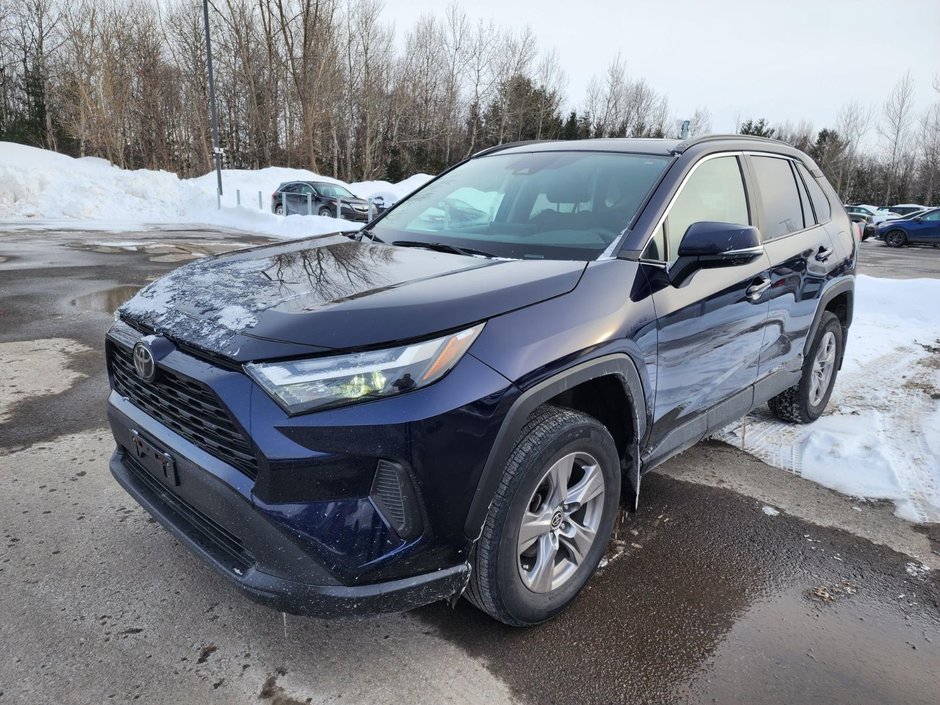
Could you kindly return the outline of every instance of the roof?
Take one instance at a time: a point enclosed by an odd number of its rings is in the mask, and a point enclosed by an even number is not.
[[[474,156],[483,156],[497,152],[520,153],[554,151],[598,151],[647,154],[670,156],[681,154],[694,147],[711,146],[737,150],[766,148],[783,153],[793,153],[797,151],[790,145],[778,140],[747,135],[707,135],[685,140],[657,138],[595,138],[576,140],[553,140],[517,142],[498,145],[478,152]]]
[[[483,156],[494,153],[518,153],[564,151],[595,151],[648,154],[670,156],[674,154],[674,149],[680,140],[649,138],[591,138],[593,139],[570,140],[526,141],[497,145],[476,153],[474,157]]]

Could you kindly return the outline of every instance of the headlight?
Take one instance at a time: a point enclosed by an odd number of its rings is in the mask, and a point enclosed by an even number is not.
[[[407,392],[432,384],[453,368],[469,348],[484,327],[482,323],[471,328],[431,340],[388,349],[327,357],[272,363],[245,364],[245,371],[291,414],[327,407],[344,405]]]

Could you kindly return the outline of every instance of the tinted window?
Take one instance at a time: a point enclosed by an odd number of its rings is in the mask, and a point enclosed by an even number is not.
[[[355,198],[355,196],[347,189],[341,185],[328,183],[317,183],[316,188],[320,195],[332,198]]]
[[[940,221],[940,210],[934,210],[936,211],[929,212],[923,215],[922,219],[926,221]]]
[[[800,200],[803,217],[803,227],[810,227],[815,224],[814,211],[802,179],[797,176],[796,182]]]
[[[769,157],[752,157],[751,161],[760,189],[763,206],[762,231],[765,240],[782,236],[800,230],[804,227],[802,209],[795,179],[789,160]]]
[[[739,224],[750,224],[746,197],[740,168],[736,157],[729,156],[710,159],[700,163],[691,175],[674,201],[664,222],[665,229],[666,251],[660,259],[673,260],[677,257],[678,247],[688,227],[695,222],[712,221]]]
[[[473,159],[436,179],[401,203],[373,226],[374,233],[386,243],[401,240],[450,244],[480,250],[500,257],[593,260],[604,252],[628,225],[669,162],[667,157],[635,154],[577,151],[501,153]]]
[[[799,172],[809,191],[815,211],[817,223],[825,223],[831,218],[831,206],[828,199],[816,180],[802,164],[796,164]],[[860,212],[865,213],[864,209],[855,209]]]

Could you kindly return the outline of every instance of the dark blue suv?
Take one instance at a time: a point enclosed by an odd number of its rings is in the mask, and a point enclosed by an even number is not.
[[[400,610],[462,595],[503,623],[527,626],[553,617],[573,600],[603,558],[620,503],[637,501],[643,473],[763,403],[787,422],[811,422],[823,412],[832,390],[852,316],[856,247],[846,212],[815,164],[804,154],[779,142],[734,136],[685,141],[627,139],[506,145],[487,150],[445,172],[359,231],[251,249],[194,262],[150,285],[124,306],[106,341],[110,380],[109,415],[117,445],[110,469],[125,489],[183,543],[247,594],[280,610],[330,617]]]

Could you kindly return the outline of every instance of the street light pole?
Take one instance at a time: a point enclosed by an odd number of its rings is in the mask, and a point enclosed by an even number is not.
[[[219,144],[218,126],[212,56],[209,22],[208,0],[203,0],[205,38],[206,42],[208,77],[213,147],[214,160],[217,174],[217,201],[220,205],[220,198],[223,192],[222,188],[221,165],[221,151]]]

